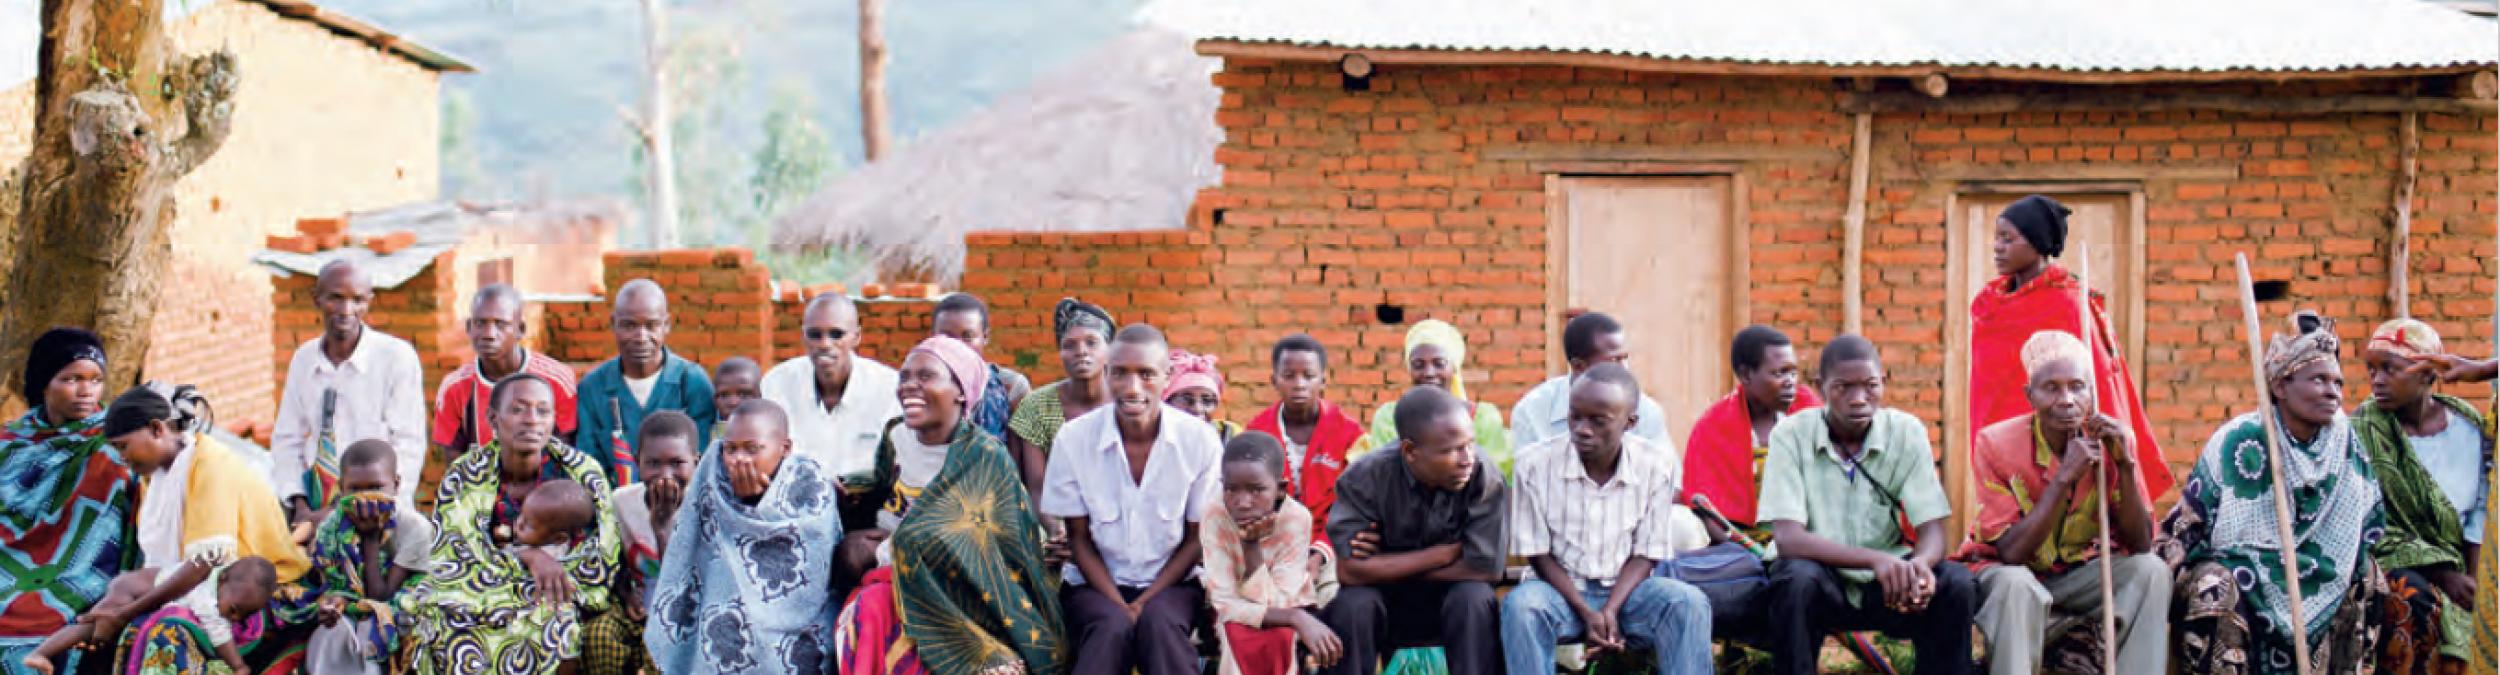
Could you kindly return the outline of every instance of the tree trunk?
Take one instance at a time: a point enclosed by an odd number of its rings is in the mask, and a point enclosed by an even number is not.
[[[646,155],[645,187],[649,200],[649,246],[656,248],[675,248],[679,246],[678,203],[674,170],[673,117],[671,112],[668,67],[666,9],[665,0],[642,0],[646,54],[646,75],[642,121]]]
[[[864,155],[867,161],[873,162],[886,155],[892,141],[885,85],[888,51],[882,32],[883,0],[859,0],[860,99],[864,140]]]
[[[169,261],[173,185],[216,152],[227,136],[238,75],[232,55],[224,51],[188,59],[172,53],[162,26],[163,0],[43,0],[33,146],[8,190],[18,202],[0,210],[15,217],[0,233],[0,261],[7,283],[0,293],[0,402],[16,398],[28,347],[37,335],[54,326],[85,326],[103,337],[110,367],[106,390],[115,393],[139,381],[161,274]],[[38,403],[16,400],[10,409]]]

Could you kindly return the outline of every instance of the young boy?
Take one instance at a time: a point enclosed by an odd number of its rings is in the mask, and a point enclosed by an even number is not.
[[[261,557],[246,557],[218,567],[207,579],[172,604],[189,611],[213,644],[219,659],[235,672],[249,672],[232,634],[234,623],[244,621],[266,609],[277,585],[275,566]],[[81,621],[68,625],[42,643],[20,663],[30,670],[48,675],[54,672],[53,659],[80,645],[92,643],[111,644],[116,636],[93,636],[93,624]],[[143,599],[173,569],[143,568],[117,576],[95,608],[122,608]],[[153,613],[157,608],[144,608],[134,615]]]
[[[747,357],[735,356],[723,360],[717,367],[713,378],[716,419],[707,421],[711,426],[710,438],[717,439],[722,438],[732,413],[746,402],[761,397],[760,384],[762,370],[757,362]]]
[[[646,589],[658,576],[669,533],[695,467],[695,421],[676,411],[661,411],[646,417],[638,431],[638,466],[643,482],[616,490],[613,499],[621,528],[627,537],[624,572],[616,577],[617,607],[584,625],[583,675],[630,675],[649,666],[644,639]]]
[[[321,524],[311,545],[319,599],[316,617],[319,624],[307,645],[306,666],[315,673],[385,673],[397,651],[396,626],[392,626],[391,601],[413,576],[427,572],[434,539],[434,525],[407,501],[396,498],[397,456],[387,443],[371,439],[353,443],[341,454],[340,487],[346,495]]]
[[[1340,642],[1313,612],[1334,589],[1333,579],[1317,578],[1309,567],[1312,515],[1304,506],[1284,494],[1281,477],[1284,467],[1282,443],[1264,433],[1243,433],[1226,443],[1220,466],[1222,498],[1207,509],[1200,531],[1205,570],[1202,579],[1220,624],[1223,653],[1219,672],[1225,675],[1290,675],[1298,672],[1294,649],[1297,636],[1315,664],[1333,664],[1340,654]]]

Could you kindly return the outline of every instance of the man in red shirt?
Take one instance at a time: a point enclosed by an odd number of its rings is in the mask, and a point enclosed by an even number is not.
[[[444,468],[460,454],[494,441],[494,430],[487,422],[487,400],[495,384],[516,373],[526,372],[547,380],[554,396],[557,438],[570,438],[575,425],[576,377],[570,367],[546,355],[525,349],[521,344],[527,334],[523,299],[517,290],[506,284],[493,284],[481,288],[474,294],[466,329],[475,359],[445,377],[435,397],[429,438],[434,451],[427,461],[416,500],[430,511]]]

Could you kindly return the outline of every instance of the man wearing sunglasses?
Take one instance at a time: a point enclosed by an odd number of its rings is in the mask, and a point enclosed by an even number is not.
[[[873,482],[878,448],[887,423],[902,414],[896,391],[899,379],[895,369],[858,355],[855,350],[861,339],[860,321],[854,300],[838,292],[809,299],[801,324],[806,353],[771,367],[760,382],[763,399],[776,403],[787,412],[794,455],[808,457],[843,487],[840,509],[848,523],[870,522],[879,504],[865,502],[867,487]]]
[[[676,355],[665,346],[670,327],[667,296],[660,285],[647,279],[636,279],[623,284],[616,293],[610,323],[617,345],[617,356],[597,366],[583,378],[577,391],[575,448],[595,458],[619,487],[637,481],[635,461],[639,456],[634,444],[643,419],[654,411],[676,410],[693,419],[713,419],[716,414],[711,383],[702,366]],[[708,428],[698,428],[697,448],[707,446],[710,440]]]

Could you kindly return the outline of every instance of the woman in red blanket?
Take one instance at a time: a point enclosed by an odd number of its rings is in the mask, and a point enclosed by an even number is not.
[[[2035,333],[2051,329],[2083,336],[2078,301],[2081,285],[2069,271],[2047,261],[2063,253],[2068,231],[2066,217],[2072,210],[2045,196],[2031,194],[2007,207],[1996,220],[1993,251],[1999,277],[1989,282],[1971,302],[1971,369],[1968,381],[1969,425],[1972,435],[1994,423],[2030,412],[2020,348]],[[2093,348],[2092,377],[2100,410],[2126,421],[2133,436],[2147,495],[2161,495],[2174,483],[2124,360],[2113,347],[2114,336],[2102,296],[2092,297],[2093,333],[2085,342]]]
[[[1687,506],[1694,496],[1705,496],[1714,510],[1760,541],[1768,541],[1768,528],[1758,526],[1756,515],[1760,472],[1766,457],[1771,429],[1786,416],[1822,405],[1811,389],[1800,387],[1800,369],[1790,337],[1768,326],[1754,325],[1737,332],[1731,350],[1731,363],[1738,383],[1736,390],[1707,409],[1695,423],[1685,446],[1684,470]],[[1726,538],[1712,519],[1702,518],[1714,541]]]

